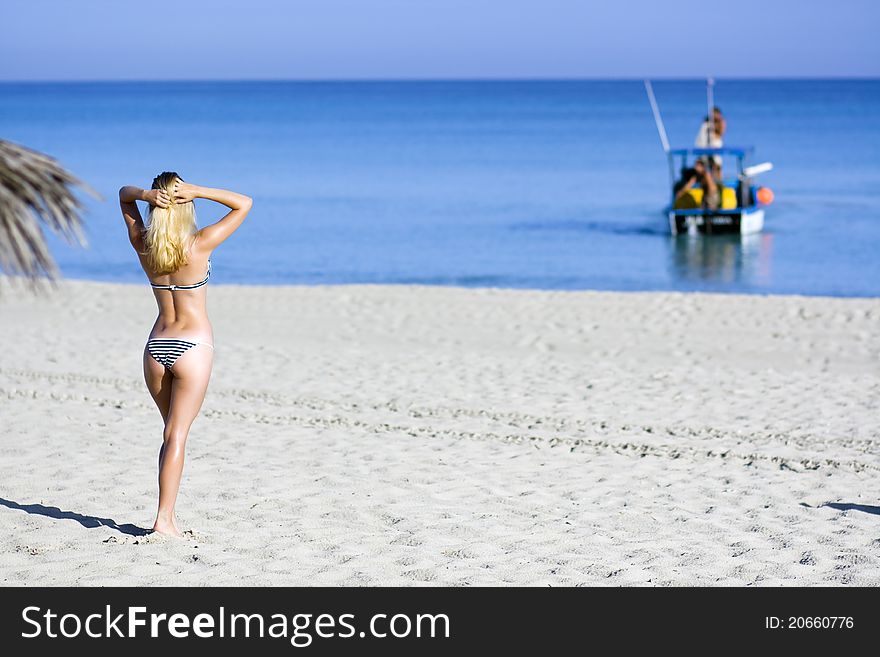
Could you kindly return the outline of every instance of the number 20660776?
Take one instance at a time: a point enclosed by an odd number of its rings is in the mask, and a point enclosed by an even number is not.
[[[853,617],[845,616],[793,616],[787,617],[765,616],[765,629],[772,629],[852,629],[854,625]]]

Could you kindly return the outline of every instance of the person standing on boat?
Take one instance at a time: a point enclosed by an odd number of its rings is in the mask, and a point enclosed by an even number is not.
[[[701,148],[720,148],[723,144],[723,136],[726,131],[726,121],[719,107],[715,106],[713,109],[711,117],[707,115],[700,127],[695,142],[695,146]]]
[[[695,146],[699,148],[721,148],[723,145],[723,136],[726,131],[726,121],[719,107],[715,106],[713,108],[711,117],[707,115],[702,123],[695,140]],[[718,172],[716,175],[720,175],[721,162],[722,158],[718,155],[711,157]]]

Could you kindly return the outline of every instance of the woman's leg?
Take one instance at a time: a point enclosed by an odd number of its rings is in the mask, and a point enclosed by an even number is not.
[[[167,420],[170,404],[173,375],[161,364],[156,361],[145,348],[143,362],[144,376],[147,387],[162,417],[164,425]],[[165,446],[163,441],[159,453],[158,467],[161,471]]]
[[[143,356],[143,368],[146,385],[162,417],[164,423],[167,419],[171,396],[171,386],[173,378],[172,374],[161,364],[154,359],[145,348]]]
[[[170,404],[164,432],[164,442],[159,474],[159,502],[156,520],[153,527],[155,531],[179,536],[180,532],[176,527],[174,510],[184,463],[185,446],[190,428],[201,407],[210,377],[213,361],[213,350],[210,346],[198,344],[186,351],[174,364],[172,368],[174,377],[172,382]]]

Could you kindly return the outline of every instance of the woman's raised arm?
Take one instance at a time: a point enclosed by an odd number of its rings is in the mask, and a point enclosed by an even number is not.
[[[168,207],[171,203],[171,197],[163,190],[145,190],[135,186],[123,186],[119,191],[120,206],[127,228],[131,244],[136,247],[143,227],[143,220],[136,204],[138,200],[144,201],[162,208]]]
[[[252,207],[252,199],[247,196],[227,190],[204,187],[179,181],[174,188],[175,203],[183,203],[191,201],[196,198],[202,198],[220,203],[230,208],[230,212],[213,224],[202,228],[199,232],[199,242],[202,247],[212,251],[230,236],[241,224]]]

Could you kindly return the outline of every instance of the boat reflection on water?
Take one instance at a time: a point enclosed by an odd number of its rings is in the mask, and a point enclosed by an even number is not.
[[[670,239],[671,268],[674,279],[688,287],[714,287],[719,284],[737,283],[749,287],[762,287],[771,283],[772,243],[772,233],[759,233],[748,235],[678,235]]]

